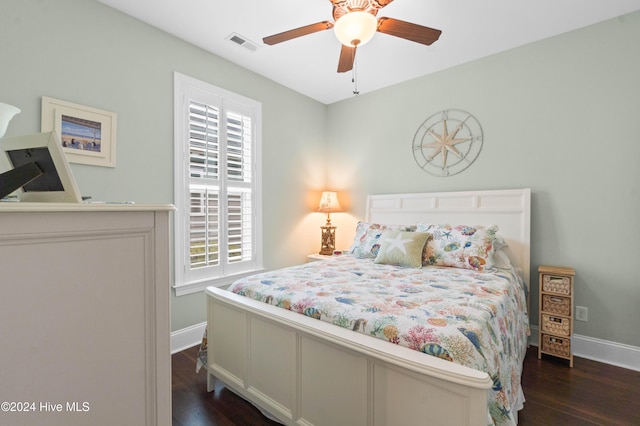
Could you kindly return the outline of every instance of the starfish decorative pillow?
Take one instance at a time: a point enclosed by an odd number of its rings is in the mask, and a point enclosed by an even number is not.
[[[427,242],[430,238],[432,234],[420,232],[406,232],[394,230],[385,230],[382,234],[379,239],[381,245],[378,253],[373,263],[385,264],[418,268],[422,268],[422,256],[423,250]]]
[[[356,233],[352,246],[349,251],[357,258],[370,258],[375,259],[379,251],[380,245],[380,237],[385,230],[411,231],[415,231],[415,225],[408,226],[406,225],[385,225],[373,223],[357,222]]]

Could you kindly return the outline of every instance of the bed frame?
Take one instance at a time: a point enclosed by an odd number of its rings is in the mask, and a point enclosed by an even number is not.
[[[492,381],[485,373],[377,339],[213,287],[206,289],[208,309],[208,390],[212,391],[215,378],[221,380],[232,390],[256,406],[269,417],[288,425],[413,425],[420,419],[431,425],[469,425],[486,426],[488,419],[487,400]],[[470,192],[370,195],[367,201],[366,222],[389,224],[410,224],[418,222],[482,225],[497,224],[510,249],[511,262],[521,268],[525,282],[529,284],[530,189]]]

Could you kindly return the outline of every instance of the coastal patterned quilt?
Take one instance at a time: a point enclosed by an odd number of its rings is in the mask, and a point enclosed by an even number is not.
[[[406,268],[374,263],[372,259],[357,259],[349,254],[320,261],[251,276],[237,281],[228,289],[232,292],[324,321],[476,369],[487,372],[493,380],[493,387],[490,392],[489,411],[494,425],[516,425],[518,412],[524,399],[520,385],[521,371],[529,334],[525,292],[521,280],[510,270],[496,269],[486,272],[448,267],[432,266],[421,268]]]

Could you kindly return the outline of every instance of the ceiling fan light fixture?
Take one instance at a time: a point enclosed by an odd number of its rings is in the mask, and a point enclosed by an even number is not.
[[[370,41],[377,29],[377,20],[375,16],[368,12],[362,11],[352,11],[342,16],[335,22],[334,29],[337,38],[343,45],[351,47],[361,46]]]

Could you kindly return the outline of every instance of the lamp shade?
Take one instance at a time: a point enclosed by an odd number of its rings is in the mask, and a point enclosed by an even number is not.
[[[17,114],[21,112],[20,108],[4,103],[0,103],[0,138],[3,137],[7,129],[9,123],[12,118]]]
[[[341,17],[335,22],[334,29],[337,38],[343,45],[351,47],[361,46],[368,42],[373,36],[377,29],[377,19],[370,13],[363,11],[354,11],[346,14]]]
[[[319,206],[317,210],[319,212],[328,213],[335,212],[339,212],[343,211],[338,201],[336,192],[326,191],[322,193],[320,201]]]

